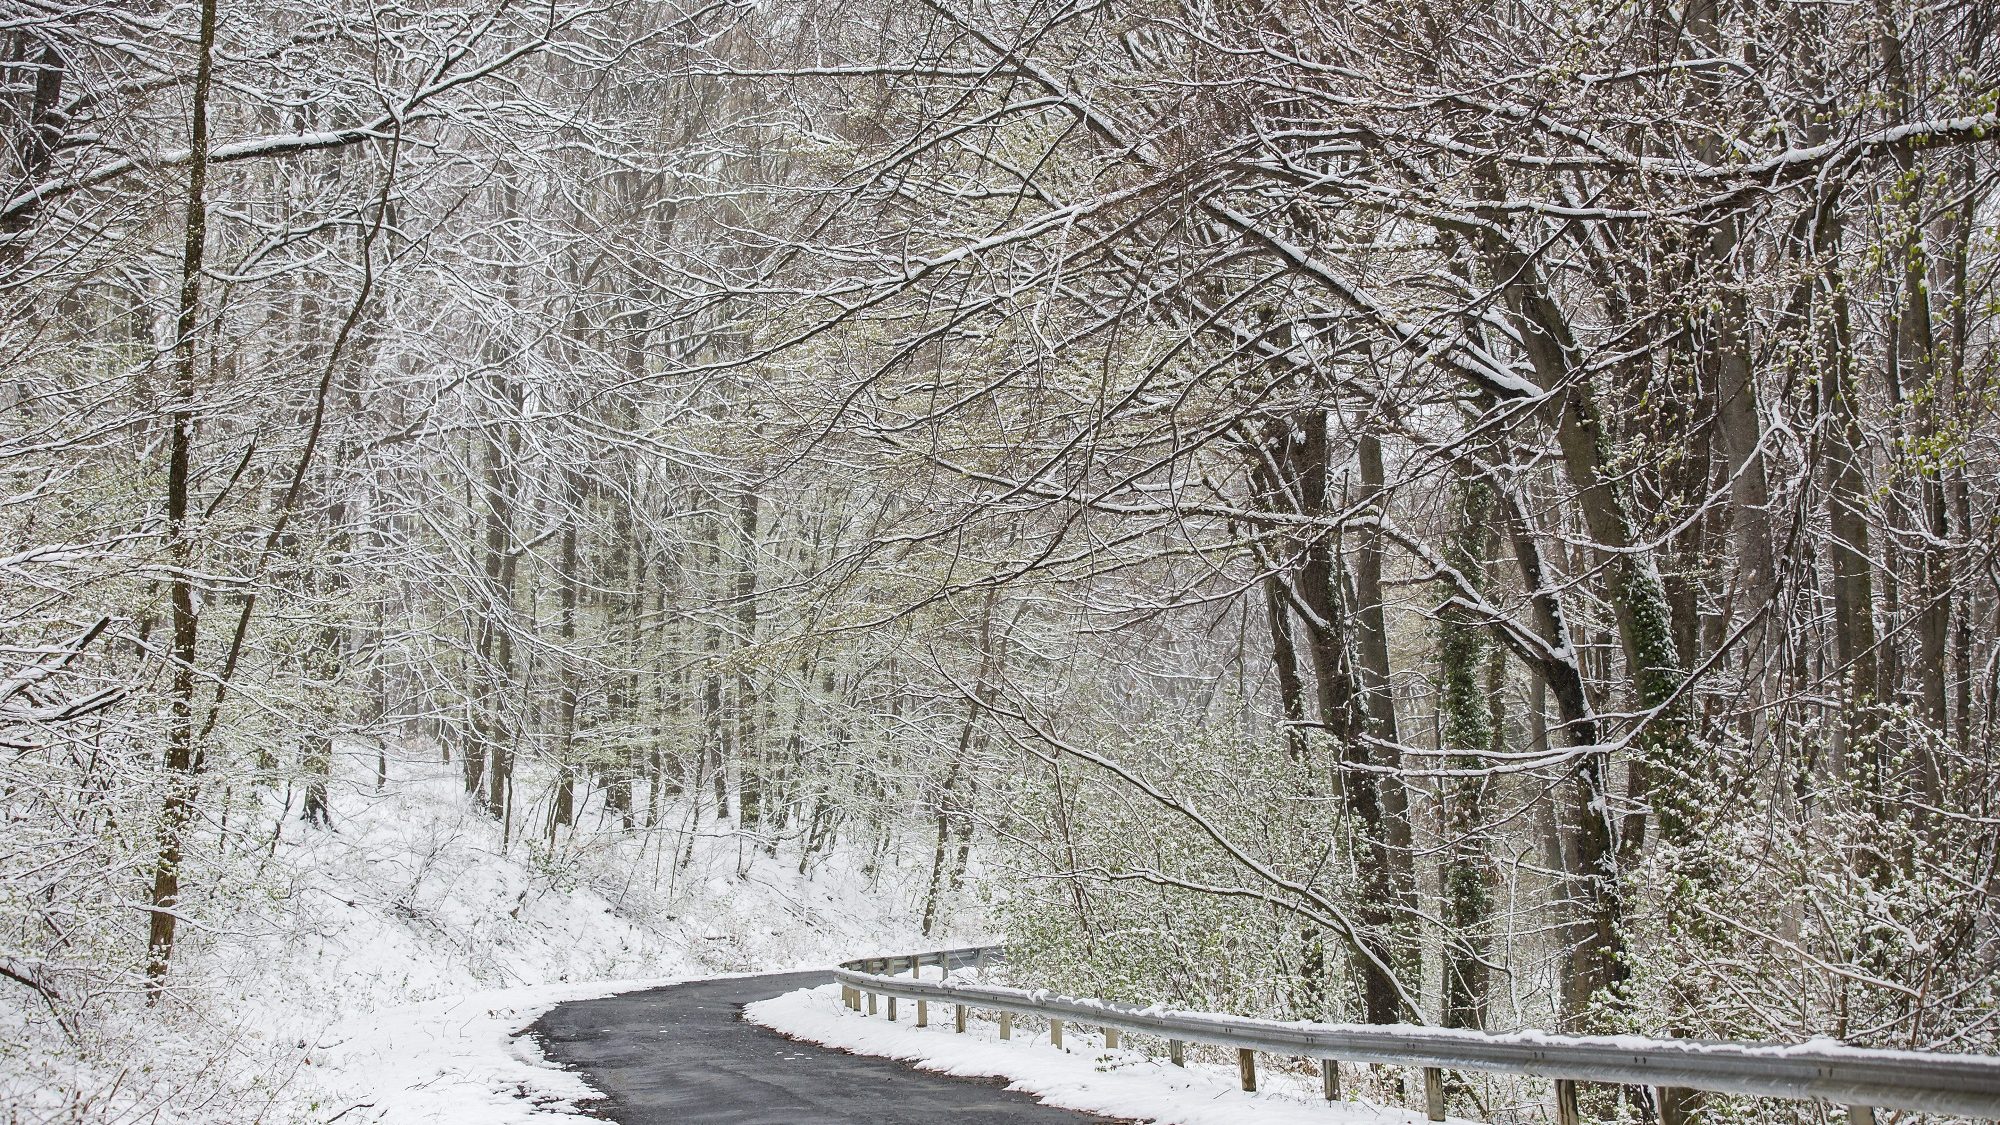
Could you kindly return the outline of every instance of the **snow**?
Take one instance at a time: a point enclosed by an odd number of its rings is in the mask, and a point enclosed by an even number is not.
[[[479,1125],[521,1125],[550,1112],[573,1112],[597,1094],[578,1074],[553,1066],[521,1032],[555,1004],[676,982],[674,978],[532,986],[477,992],[380,1010],[335,1024],[307,1055],[310,1071],[303,1080],[317,1088],[317,1105],[346,1120]]]
[[[1329,1104],[1319,1100],[1317,1076],[1283,1071],[1260,1055],[1259,1090],[1253,1094],[1240,1091],[1234,1067],[1203,1065],[1191,1058],[1189,1067],[1177,1068],[1132,1049],[1105,1050],[1101,1037],[1081,1029],[1067,1029],[1061,1051],[1017,1025],[1012,1041],[1000,1041],[996,1024],[973,1018],[965,1035],[954,1034],[948,1007],[934,1005],[931,1028],[914,1027],[914,1003],[904,1002],[905,1017],[898,1022],[857,1014],[841,1006],[837,984],[798,991],[748,1006],[745,1017],[790,1037],[862,1054],[909,1061],[925,1070],[965,1077],[996,1077],[1050,1105],[1163,1125],[1416,1125],[1427,1120],[1421,1112],[1354,1101]],[[1359,1070],[1349,1067],[1344,1076],[1352,1082]]]
[[[345,1120],[476,1125],[549,1125],[549,1114],[585,1112],[585,1103],[600,1096],[578,1073],[560,1068],[543,1057],[533,1039],[520,1034],[554,1005],[701,979],[745,974],[708,974],[693,978],[685,976],[529,986],[468,993],[366,1013],[333,1026],[308,1056],[324,1119],[345,1111]]]
[[[549,849],[544,830],[503,827],[465,796],[454,768],[417,747],[390,750],[388,785],[376,792],[374,748],[348,745],[337,758],[331,831],[305,826],[281,793],[236,798],[226,824],[247,837],[200,871],[165,1002],[150,1008],[136,990],[108,996],[74,1034],[55,1025],[39,999],[22,988],[0,989],[0,1121],[12,1125],[125,1121],[228,1125],[246,1121],[357,1125],[520,1122],[540,1109],[569,1109],[593,1094],[579,1077],[548,1065],[522,1030],[554,1004],[683,980],[826,965],[843,958],[962,943],[962,933],[918,934],[917,874],[834,850],[800,871],[797,851],[783,847],[775,857],[706,813],[690,834],[681,808],[664,808],[659,828],[621,832],[595,800],[578,810],[581,830]],[[541,783],[524,771],[516,790],[525,794]],[[525,800],[519,822],[538,822]]]

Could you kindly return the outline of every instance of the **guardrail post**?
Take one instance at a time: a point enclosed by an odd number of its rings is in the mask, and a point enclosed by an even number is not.
[[[1002,1011],[999,1018],[999,1037],[1004,1040],[1011,1039],[1013,1017],[1011,1012]]]
[[[1246,1092],[1255,1092],[1257,1085],[1255,1062],[1255,1051],[1246,1048],[1238,1050],[1239,1073],[1241,1088]]]
[[[1441,1068],[1428,1067],[1424,1069],[1427,1116],[1430,1121],[1446,1121],[1443,1075]]]
[[[960,1034],[967,1032],[967,1006],[959,1003],[955,1008],[955,1031]]]
[[[1559,1079],[1555,1081],[1556,1113],[1557,1125],[1581,1125],[1581,1116],[1578,1103],[1575,1083],[1571,1080]]]
[[[1103,1029],[1106,1049],[1114,1050],[1119,1047],[1119,1033],[1118,1029],[1108,1027]]]
[[[1171,1039],[1169,1043],[1169,1058],[1172,1065],[1180,1067],[1185,1067],[1184,1048],[1184,1043],[1177,1039]]]
[[[1341,1100],[1339,1065],[1337,1061],[1332,1059],[1322,1059],[1321,1064],[1322,1090],[1324,1100],[1331,1102]]]
[[[1060,1049],[1062,1045],[1063,1020],[1051,1018],[1049,1022],[1050,1028],[1050,1040],[1053,1046]]]
[[[920,998],[917,1002],[917,1017],[916,1026],[921,1027],[926,1027],[928,1015],[927,1006],[927,1001]]]
[[[894,1022],[897,1018],[897,1010],[898,998],[892,995],[887,998],[887,1017],[889,1021]]]
[[[1847,1110],[1847,1119],[1848,1125],[1875,1125],[1876,1120],[1873,1108],[1868,1106],[1856,1105],[1848,1105]]]
[[[878,1010],[877,994],[871,992],[866,993],[867,1001],[867,1014],[873,1016],[877,1014]]]

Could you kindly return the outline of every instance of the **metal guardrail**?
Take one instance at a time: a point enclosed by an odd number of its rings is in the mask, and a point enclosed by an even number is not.
[[[1118,1032],[1166,1037],[1174,1063],[1181,1062],[1181,1044],[1192,1042],[1236,1048],[1244,1089],[1255,1089],[1255,1053],[1320,1060],[1327,1100],[1339,1098],[1339,1062],[1399,1065],[1424,1068],[1430,1120],[1444,1120],[1442,1072],[1449,1070],[1515,1074],[1554,1079],[1560,1125],[1580,1125],[1574,1083],[1581,1082],[1696,1090],[1847,1105],[1850,1123],[1872,1122],[1874,1107],[2000,1119],[2000,1057],[1867,1049],[1824,1041],[1795,1045],[1650,1039],[1633,1036],[1577,1037],[1528,1032],[1498,1034],[1410,1025],[1338,1025],[1282,1021],[1120,1004],[972,983],[920,979],[923,968],[994,964],[1005,958],[1001,947],[974,948],[852,961],[836,972],[849,1008],[875,1012],[877,996],[888,998],[891,1020],[897,998],[917,1001],[919,1026],[927,1024],[929,1003],[957,1004],[956,1029],[963,1032],[968,1007],[1000,1012],[1002,1038],[1010,1038],[1012,1014],[1034,1015],[1051,1021],[1051,1040],[1059,1046],[1064,1022],[1105,1029],[1108,1046],[1116,1047]]]
[[[980,967],[1005,963],[1005,947],[1000,945],[984,945],[921,953],[856,959],[841,963],[839,971],[848,973],[892,975],[911,970],[913,977],[920,966],[932,966],[945,968]]]

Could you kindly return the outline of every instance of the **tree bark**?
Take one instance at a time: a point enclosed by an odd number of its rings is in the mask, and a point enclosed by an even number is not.
[[[583,500],[574,472],[564,473],[564,505],[563,521],[558,555],[558,633],[561,646],[559,671],[560,681],[558,704],[559,741],[556,784],[551,808],[550,839],[553,844],[556,828],[572,826],[574,819],[574,803],[579,673],[575,649],[579,559],[577,527]]]
[[[1372,767],[1381,764],[1367,742],[1348,631],[1350,626],[1331,528],[1314,526],[1304,549],[1296,584],[1315,672],[1319,724],[1331,739],[1339,758],[1333,775],[1348,821],[1360,878],[1355,909],[1362,950],[1352,951],[1350,970],[1360,984],[1364,1018],[1371,1023],[1399,1023],[1406,1015],[1397,967],[1408,965],[1409,943],[1397,940],[1398,906],[1414,893],[1397,885],[1398,868],[1388,845],[1380,774]],[[1292,469],[1292,487],[1303,513],[1319,522],[1331,517],[1329,413],[1318,407],[1301,415],[1285,450]]]
[[[735,738],[739,777],[739,818],[745,829],[761,828],[767,816],[765,764],[759,752],[757,710],[759,701],[757,684],[748,659],[738,659],[735,680]],[[759,498],[755,490],[746,486],[737,493],[737,527],[740,556],[735,583],[737,646],[746,649],[755,645],[758,620],[758,587],[757,566]]]
[[[1486,777],[1477,774],[1495,737],[1486,680],[1488,648],[1486,632],[1475,611],[1461,602],[1455,587],[1439,616],[1440,711],[1447,768],[1468,774],[1445,779],[1443,835],[1447,852],[1443,871],[1445,934],[1443,1016],[1447,1027],[1482,1028],[1488,979],[1486,964],[1491,907],[1483,806]],[[1491,493],[1477,470],[1458,469],[1453,485],[1451,522],[1444,559],[1474,591],[1484,594],[1486,543],[1490,528]]]
[[[1271,639],[1273,664],[1284,722],[1287,753],[1296,763],[1305,761],[1307,745],[1303,682],[1299,674],[1298,653],[1291,626],[1290,611],[1285,600],[1282,575],[1274,572],[1264,576],[1261,584],[1265,595],[1265,616]]]
[[[1836,726],[1833,757],[1836,774],[1854,777],[1860,787],[1862,804],[1878,819],[1882,814],[1882,770],[1876,690],[1880,679],[1867,510],[1868,488],[1863,471],[1862,403],[1853,362],[1849,300],[1845,279],[1836,258],[1844,224],[1830,200],[1813,235],[1812,254],[1820,272],[1812,306],[1818,325],[1820,388],[1826,421],[1822,455],[1830,536],[1829,549],[1834,605],[1834,657],[1843,682],[1840,723]],[[1873,858],[1863,858],[1863,869],[1880,870]]]
[[[1386,514],[1387,500],[1381,436],[1374,424],[1365,424],[1357,437],[1358,489],[1355,502],[1375,521],[1365,522],[1357,534],[1354,575],[1358,668],[1369,761],[1400,768],[1400,735],[1393,691],[1383,584],[1384,539],[1379,521]],[[1420,943],[1415,922],[1419,915],[1408,786],[1400,774],[1372,773],[1379,795],[1381,818],[1379,856],[1382,871],[1381,890],[1388,895],[1387,943],[1393,969],[1400,978],[1415,980],[1420,972]]]
[[[203,764],[195,724],[196,664],[200,621],[195,603],[193,531],[188,524],[195,418],[197,347],[208,210],[206,205],[207,163],[200,158],[191,162],[185,202],[185,223],[173,366],[173,397],[169,417],[169,465],[165,500],[168,556],[173,572],[168,582],[172,624],[171,657],[173,665],[166,765],[166,788],[156,835],[157,850],[150,904],[147,971],[150,1000],[157,1000],[164,988],[176,935],[186,831],[192,819]],[[208,150],[208,111],[217,23],[217,0],[201,0],[191,109],[190,148],[197,155]]]

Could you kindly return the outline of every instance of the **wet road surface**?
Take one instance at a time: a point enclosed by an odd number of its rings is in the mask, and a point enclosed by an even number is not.
[[[857,1056],[790,1040],[740,1018],[743,1005],[832,980],[827,973],[795,973],[688,983],[556,1006],[529,1029],[550,1059],[578,1071],[608,1098],[589,1105],[591,1112],[624,1125],[845,1125],[1012,1125],[1082,1125],[1110,1120],[1044,1106],[1025,1093],[1006,1091],[998,1080],[959,1079],[917,1070],[901,1062]]]

